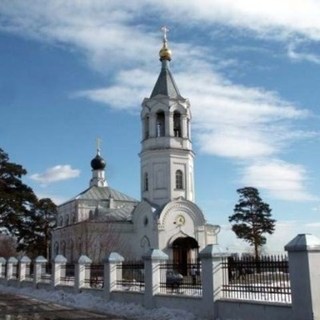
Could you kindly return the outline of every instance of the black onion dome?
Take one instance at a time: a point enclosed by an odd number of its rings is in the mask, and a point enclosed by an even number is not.
[[[106,167],[106,163],[104,159],[99,155],[97,154],[95,158],[91,160],[91,166],[93,170],[102,170]]]

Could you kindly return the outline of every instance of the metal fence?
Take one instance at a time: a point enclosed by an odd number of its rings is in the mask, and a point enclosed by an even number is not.
[[[224,298],[247,300],[270,301],[286,303],[291,303],[291,289],[290,285],[288,259],[286,255],[279,255],[277,256],[263,256],[256,259],[253,257],[243,257],[241,258],[232,256],[224,259],[222,263],[223,273],[223,279],[222,292]]]
[[[85,283],[91,287],[92,288],[103,288],[104,284],[104,265],[102,264],[93,264],[89,265],[86,265],[86,271],[85,269],[86,276]]]
[[[1,273],[0,277],[2,278],[6,278],[7,270],[7,264],[3,264],[1,269]]]
[[[61,265],[61,273],[60,282],[61,284],[66,285],[73,286],[75,281],[75,265],[73,264],[64,264],[66,265]]]
[[[127,261],[117,265],[117,269],[120,273],[121,271],[121,276],[117,282],[117,289],[121,290],[130,291],[144,291],[145,287],[144,276],[144,262],[142,261]]]
[[[42,265],[42,268],[40,278],[40,282],[49,283],[51,282],[52,274],[52,264],[50,263],[46,263]]]
[[[26,264],[26,267],[25,280],[30,281],[34,280],[33,279],[34,269],[34,263],[32,263],[28,264],[30,263]]]
[[[187,295],[196,296],[202,296],[202,287],[201,266],[201,262],[189,263],[185,264],[182,266],[175,263],[169,262],[160,264],[160,293],[171,294]]]

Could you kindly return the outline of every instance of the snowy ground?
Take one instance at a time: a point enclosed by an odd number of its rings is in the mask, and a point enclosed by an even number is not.
[[[0,292],[5,293],[9,293],[27,296],[67,306],[71,306],[76,308],[97,311],[97,312],[106,313],[126,317],[129,319],[150,320],[201,320],[204,318],[199,318],[188,312],[178,310],[163,308],[148,310],[138,305],[132,304],[133,303],[124,304],[112,302],[107,302],[101,298],[84,293],[74,294],[64,292],[60,290],[53,291],[49,291],[41,289],[25,288],[17,288],[0,285]]]

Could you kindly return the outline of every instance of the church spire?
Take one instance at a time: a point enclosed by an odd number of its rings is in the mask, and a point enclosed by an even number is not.
[[[105,170],[106,164],[105,160],[101,157],[100,152],[101,151],[100,147],[101,139],[97,138],[97,152],[96,157],[92,159],[91,163],[92,173],[92,177],[90,181],[90,187],[94,186],[101,187],[105,187],[107,186],[107,182],[105,178]]]
[[[165,26],[160,29],[163,31],[163,45],[159,52],[159,55],[162,66],[160,74],[152,92],[150,98],[152,98],[159,94],[167,96],[171,98],[176,98],[180,97],[180,93],[169,68],[169,62],[171,61],[172,53],[168,46],[167,33],[170,30]]]

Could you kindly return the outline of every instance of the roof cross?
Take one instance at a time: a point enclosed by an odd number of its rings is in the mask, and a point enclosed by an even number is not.
[[[96,142],[97,152],[100,156],[100,150],[102,139],[98,137],[97,139],[96,137]]]
[[[164,25],[161,29],[163,32],[163,41],[166,42],[167,42],[167,33],[169,30],[170,29],[165,26]]]

